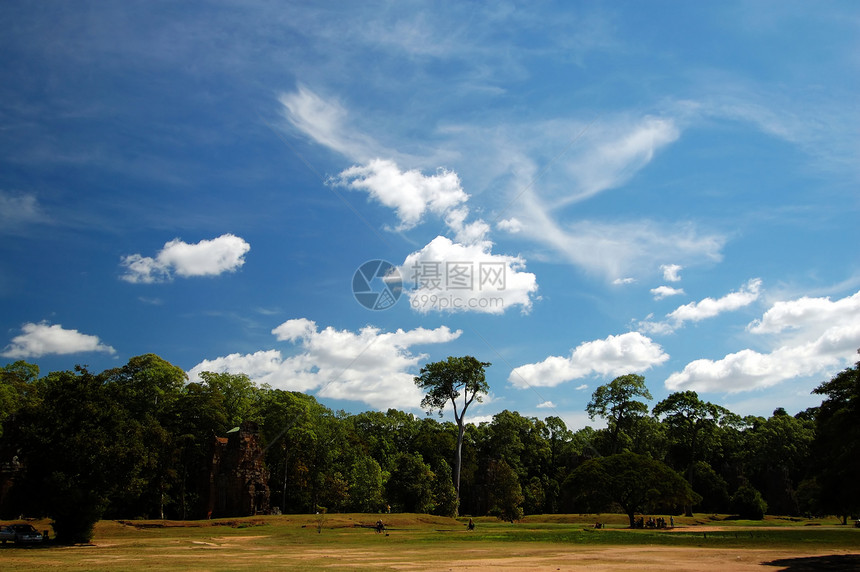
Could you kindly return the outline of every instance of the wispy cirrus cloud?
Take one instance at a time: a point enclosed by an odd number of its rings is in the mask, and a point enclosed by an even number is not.
[[[379,145],[370,137],[349,125],[350,117],[346,108],[334,98],[325,98],[303,85],[298,85],[295,91],[282,93],[279,98],[285,116],[290,124],[317,143],[357,161],[367,161],[373,158],[375,150],[379,150]]]
[[[0,234],[13,235],[21,234],[30,229],[32,225],[48,222],[49,219],[35,195],[30,193],[12,193],[0,190]]]
[[[653,160],[655,156],[661,149],[674,142],[680,137],[680,130],[672,118],[647,116],[637,121],[603,125],[591,128],[585,136],[583,151],[564,163],[567,171],[575,179],[566,195],[551,203],[551,208],[557,208],[575,202],[581,201],[599,193],[622,185]]]
[[[584,220],[563,224],[549,212],[542,208],[537,199],[527,198],[523,210],[535,216],[522,233],[529,233],[531,238],[551,248],[565,260],[589,272],[605,278],[608,282],[634,280],[636,275],[652,273],[659,261],[667,256],[686,261],[690,264],[714,263],[722,259],[721,250],[727,238],[719,234],[703,234],[690,224],[668,225],[646,220],[634,221],[608,221]]]
[[[244,257],[251,247],[243,238],[230,234],[224,234],[214,239],[201,241],[192,245],[177,238],[166,243],[154,258],[135,254],[124,256],[121,260],[121,265],[127,270],[120,279],[133,283],[155,283],[170,280],[174,274],[181,277],[214,276],[229,272],[234,272],[244,265]]]

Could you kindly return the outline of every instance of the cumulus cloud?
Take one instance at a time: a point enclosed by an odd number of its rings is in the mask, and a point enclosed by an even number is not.
[[[664,383],[669,390],[693,390],[705,392],[739,392],[769,387],[788,379],[816,375],[823,376],[854,359],[856,350],[860,345],[860,292],[836,301],[825,298],[804,297],[794,300],[776,302],[760,319],[748,324],[748,332],[765,337],[773,349],[769,352],[760,352],[748,349],[729,354],[718,360],[702,359],[691,362],[682,371],[671,374]]]
[[[732,292],[718,299],[706,298],[698,302],[693,302],[679,307],[666,316],[677,326],[689,321],[696,322],[716,316],[721,313],[735,310],[748,305],[758,299],[760,293],[761,279],[756,278],[750,280],[736,292]]]
[[[536,406],[538,408],[548,408],[553,409],[557,406],[550,400],[548,400],[541,403]]]
[[[62,355],[91,352],[115,353],[115,349],[102,343],[97,336],[84,334],[76,330],[64,329],[60,324],[40,323],[25,323],[22,327],[23,333],[13,338],[11,342],[0,355],[7,358],[36,358],[48,355]]]
[[[623,285],[632,284],[636,282],[636,279],[632,277],[625,277],[623,278],[617,278],[611,283],[614,285]]]
[[[660,300],[670,296],[681,295],[685,293],[683,289],[678,288],[678,289],[663,285],[656,288],[650,290],[651,294],[653,295],[655,300]]]
[[[514,234],[521,232],[523,228],[523,224],[520,220],[515,217],[512,217],[508,219],[504,219],[499,221],[496,226],[501,230]]]
[[[661,265],[659,269],[663,272],[663,276],[666,281],[672,282],[676,282],[681,280],[678,272],[684,268],[680,265],[674,264],[669,264],[667,265]]]
[[[735,310],[749,305],[759,298],[762,281],[758,277],[750,280],[738,290],[717,299],[708,297],[696,302],[692,302],[677,308],[673,311],[666,315],[666,320],[659,322],[642,321],[638,323],[639,329],[651,333],[670,333],[681,327],[687,322],[696,322],[714,317],[722,313]],[[656,288],[651,293],[656,293]]]
[[[124,280],[133,283],[155,283],[170,280],[174,274],[184,277],[201,276],[213,276],[228,272],[234,272],[244,264],[244,255],[250,250],[250,246],[243,238],[230,234],[225,234],[211,240],[203,240],[194,244],[189,244],[177,238],[166,243],[155,257],[148,257],[137,254],[124,256],[120,263],[127,271],[120,277]]]
[[[483,241],[491,227],[481,219],[467,222],[471,210],[465,205],[470,196],[463,190],[459,177],[455,172],[440,168],[434,175],[426,175],[416,169],[402,171],[394,161],[376,158],[363,165],[356,165],[345,170],[330,180],[331,184],[367,192],[370,197],[395,211],[400,223],[393,229],[399,231],[411,229],[421,222],[425,213],[429,212],[442,218],[454,235],[456,241],[466,244],[475,244]]]
[[[660,345],[638,332],[631,332],[619,335],[611,335],[604,339],[584,342],[571,351],[570,356],[550,356],[542,362],[524,365],[514,369],[508,378],[509,382],[520,388],[540,386],[553,387],[565,382],[596,374],[603,376],[615,376],[627,373],[645,371],[668,360],[669,356],[662,349]]]
[[[401,274],[413,287],[406,292],[412,308],[422,313],[434,311],[451,312],[472,312],[500,314],[507,309],[518,305],[525,313],[531,309],[534,295],[538,288],[535,275],[525,271],[525,261],[519,257],[491,253],[491,243],[486,241],[467,245],[456,243],[446,237],[438,236],[423,248],[408,255],[400,269]]]
[[[475,416],[471,416],[467,418],[466,423],[477,427],[484,423],[490,423],[493,421],[494,415],[477,415]]]
[[[232,354],[199,363],[189,371],[189,379],[196,380],[201,371],[244,373],[257,383],[265,383],[279,389],[308,392],[316,391],[317,397],[360,401],[378,409],[395,408],[418,408],[422,395],[412,380],[421,362],[427,359],[427,354],[413,353],[411,347],[420,345],[446,343],[459,337],[462,331],[452,331],[444,326],[434,329],[420,328],[388,332],[369,326],[355,332],[327,327],[321,330],[312,320],[301,318],[286,321],[271,331],[278,340],[292,343],[298,347],[298,352],[287,357],[278,350],[264,350],[249,354]]]
[[[413,227],[419,223],[426,210],[441,216],[469,198],[462,188],[458,174],[440,168],[435,175],[426,176],[418,170],[401,171],[394,161],[383,159],[374,159],[365,165],[356,165],[343,171],[335,178],[331,179],[332,183],[354,190],[363,190],[380,203],[395,210],[400,222],[396,230],[405,230]]]

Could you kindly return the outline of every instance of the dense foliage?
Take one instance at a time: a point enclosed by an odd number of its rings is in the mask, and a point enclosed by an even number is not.
[[[742,417],[701,399],[692,390],[672,394],[649,410],[645,402],[652,399],[641,376],[624,375],[595,390],[587,412],[606,421],[606,428],[571,431],[559,417],[536,418],[505,410],[481,424],[453,423],[393,410],[349,414],[330,410],[308,395],[255,385],[245,374],[206,373],[190,384],[183,371],[153,354],[132,358],[125,366],[95,374],[83,368],[40,375],[38,367],[21,361],[0,368],[0,466],[11,489],[2,497],[1,518],[50,515],[61,541],[86,542],[98,518],[199,518],[200,475],[209,461],[211,439],[248,420],[261,427],[272,504],[287,513],[342,512],[412,511],[439,514],[495,515],[510,521],[527,514],[595,510],[627,513],[696,511],[734,512],[745,517],[760,517],[763,513],[856,515],[860,508],[856,483],[860,445],[857,422],[860,399],[860,362],[814,390],[825,398],[820,407],[791,416],[779,407],[770,418]],[[424,404],[437,411],[451,398],[463,371],[448,380],[452,367],[430,364],[422,371],[428,396],[441,387],[437,400]],[[472,375],[472,396],[487,391],[481,361],[464,365]],[[455,464],[460,466],[459,492],[455,489]]]

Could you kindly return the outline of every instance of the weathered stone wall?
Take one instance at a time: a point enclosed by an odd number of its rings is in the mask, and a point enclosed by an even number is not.
[[[211,447],[211,463],[202,488],[202,516],[209,518],[238,517],[269,513],[270,491],[268,485],[269,474],[264,464],[258,425],[249,421],[241,425],[239,429],[228,433],[226,438],[213,436]]]

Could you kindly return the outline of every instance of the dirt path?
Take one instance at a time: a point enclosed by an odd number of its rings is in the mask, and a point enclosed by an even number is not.
[[[542,547],[505,548],[495,547],[491,549],[471,549],[458,551],[453,560],[450,554],[436,560],[423,549],[392,552],[373,550],[314,550],[303,557],[322,563],[324,568],[334,569],[379,570],[477,572],[497,570],[562,571],[661,571],[712,572],[716,570],[728,572],[765,571],[843,571],[860,570],[860,549],[856,554],[846,550],[824,551],[806,550],[722,549],[659,547],[579,547],[570,550]],[[297,564],[303,556],[295,554]]]

